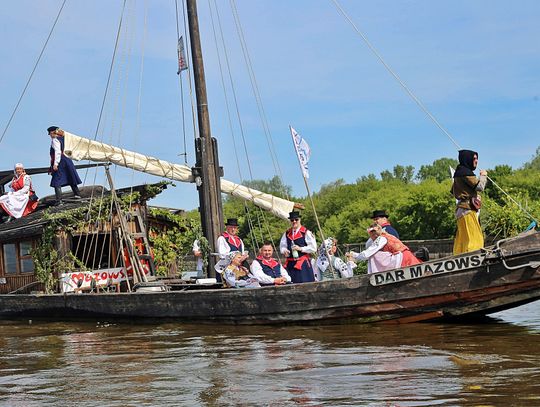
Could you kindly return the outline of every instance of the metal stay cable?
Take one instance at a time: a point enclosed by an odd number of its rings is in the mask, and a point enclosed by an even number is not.
[[[368,47],[391,75],[396,79],[401,86],[420,108],[429,118],[450,140],[458,150],[462,150],[460,146],[457,142],[435,117],[427,108],[423,103],[407,86],[397,74],[385,61],[381,55],[371,43],[363,32],[361,31],[342,7],[338,0],[331,0],[341,14],[350,24],[357,33],[361,37]],[[512,197],[500,186],[492,179],[488,175],[488,179],[530,218],[538,224],[540,223],[519,203]]]
[[[35,72],[40,62],[49,41],[51,37],[59,19],[67,0],[64,0],[58,12],[53,24],[45,41],[43,45],[39,55],[37,59],[20,96],[0,137],[0,143],[2,142],[18,109],[21,102],[29,86]]]
[[[223,71],[223,66],[216,32],[215,23],[212,7],[212,2],[208,0],[212,28],[218,61],[221,82],[224,95],[229,128],[233,145],[234,153],[238,172],[241,184],[244,182],[239,157],[232,117],[229,105],[230,103],[225,82]],[[228,57],[225,45],[223,33],[221,26],[220,21],[218,19],[224,55],[227,61],[227,66],[232,89],[234,93],[234,85],[232,81],[232,76],[230,72],[230,66],[228,62]],[[246,214],[248,222],[248,226],[250,231],[254,230],[253,222],[249,208],[246,202],[244,200],[244,210]],[[251,233],[252,246],[259,249],[259,245],[254,233]],[[214,6],[219,19],[219,16],[216,2],[214,1]]]

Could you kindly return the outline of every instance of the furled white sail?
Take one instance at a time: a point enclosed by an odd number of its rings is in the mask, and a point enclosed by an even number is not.
[[[194,182],[194,178],[190,167],[169,162],[96,141],[90,140],[65,131],[65,142],[64,151],[65,155],[75,160],[88,160],[96,162],[110,162],[128,168],[177,181],[188,182]],[[221,178],[221,192],[249,201],[283,219],[287,219],[289,214],[293,209],[296,203],[232,182]]]

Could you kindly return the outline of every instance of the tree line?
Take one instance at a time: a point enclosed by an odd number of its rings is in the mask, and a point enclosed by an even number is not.
[[[341,244],[362,242],[366,240],[366,229],[371,221],[370,217],[373,210],[384,209],[389,213],[391,222],[398,230],[403,240],[452,238],[455,233],[456,223],[454,218],[455,202],[450,192],[451,185],[450,168],[455,168],[458,163],[455,159],[443,157],[428,165],[422,165],[417,172],[413,166],[396,165],[392,170],[381,171],[380,176],[372,174],[358,178],[354,183],[346,183],[342,178],[325,185],[317,192],[312,195],[324,235],[336,237]],[[530,161],[515,169],[508,165],[500,165],[488,170],[488,176],[508,194],[506,194],[489,181],[482,198],[483,205],[479,219],[486,235],[493,238],[504,238],[513,236],[526,229],[532,220],[509,198],[511,197],[536,219],[540,218],[540,146]],[[277,245],[284,231],[290,224],[234,197],[226,197],[223,206],[225,218],[236,217],[242,225],[239,234],[252,251],[264,241],[270,239]],[[317,230],[315,217],[308,198],[291,197],[291,186],[285,186],[277,176],[269,180],[256,180],[244,182],[246,186],[296,201],[305,205],[302,223],[313,231]],[[194,211],[188,215],[193,218],[198,217],[198,213]]]

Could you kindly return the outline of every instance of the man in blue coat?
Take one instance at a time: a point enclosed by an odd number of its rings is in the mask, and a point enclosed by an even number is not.
[[[81,198],[78,186],[82,182],[78,175],[72,160],[64,155],[64,131],[56,126],[51,126],[46,130],[51,138],[50,157],[50,163],[49,174],[52,175],[50,186],[54,188],[55,192],[56,201],[55,205],[62,205],[62,187],[70,185],[76,200]]]

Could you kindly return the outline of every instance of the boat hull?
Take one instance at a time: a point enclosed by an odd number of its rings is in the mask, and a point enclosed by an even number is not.
[[[491,250],[425,263],[422,275],[378,285],[374,284],[374,275],[357,276],[347,279],[251,289],[212,289],[139,293],[127,293],[0,295],[0,317],[43,317],[59,319],[78,318],[172,319],[204,323],[260,324],[311,323],[321,322],[336,323],[348,322],[361,323],[377,322],[398,323],[460,318],[468,316],[489,314],[540,299],[540,233],[532,233],[500,243]],[[449,271],[438,271],[441,262],[447,265],[478,255],[482,261],[478,267],[467,262],[468,267]]]

